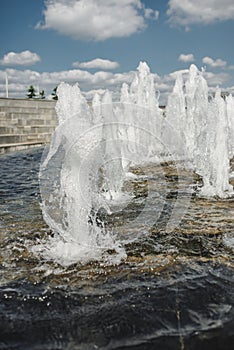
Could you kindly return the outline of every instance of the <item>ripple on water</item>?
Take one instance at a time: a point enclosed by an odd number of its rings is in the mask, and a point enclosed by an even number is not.
[[[53,234],[45,224],[41,215],[39,203],[38,171],[42,150],[38,149],[1,156],[0,205],[1,222],[0,245],[0,349],[127,349],[230,349],[234,340],[234,299],[233,250],[225,241],[232,238],[234,200],[207,200],[192,196],[188,210],[180,224],[173,233],[168,233],[165,229],[166,212],[161,216],[156,225],[144,231],[144,227],[131,227],[139,231],[138,239],[124,243],[128,257],[118,265],[108,265],[94,261],[83,265],[78,263],[65,267],[51,261],[42,260],[30,252],[30,247]],[[137,183],[133,178],[131,184],[138,194],[133,202],[126,209],[126,213],[114,213],[112,217],[104,217],[109,228],[125,236],[129,233],[125,227],[125,222],[131,222],[135,206],[141,211],[147,191],[147,182],[144,178]],[[177,180],[173,169],[168,169],[169,195],[165,197],[168,210],[176,201],[172,182]],[[155,167],[151,175],[152,186],[163,198],[165,181],[160,185],[160,177]],[[183,180],[180,184],[181,188],[186,185],[186,171]],[[116,226],[115,218],[118,214],[120,223]],[[157,202],[159,197],[155,196]]]

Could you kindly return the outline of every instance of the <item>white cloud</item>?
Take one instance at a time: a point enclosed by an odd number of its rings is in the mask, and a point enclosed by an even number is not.
[[[172,24],[188,27],[193,24],[198,24],[200,23],[205,25],[219,21],[232,20],[234,19],[234,4],[233,0],[196,0],[170,0],[168,4],[169,7],[167,13],[169,17],[169,22]]]
[[[150,19],[157,20],[159,17],[159,11],[151,9],[152,8],[145,8],[144,11],[145,18]]]
[[[114,61],[112,61],[105,59],[97,58],[90,61],[84,62],[75,62],[73,63],[73,67],[79,68],[92,69],[96,69],[108,70],[117,69],[115,68],[119,67],[119,63]]]
[[[72,84],[78,82],[82,91],[87,98],[91,99],[95,92],[103,93],[106,89],[110,89],[113,93],[113,97],[118,97],[121,86],[124,82],[130,84],[135,77],[136,71],[131,71],[119,73],[115,73],[103,71],[98,71],[94,73],[91,73],[85,70],[75,69],[63,71],[51,72],[44,72],[40,73],[32,70],[25,70],[9,69],[9,68],[4,71],[0,71],[0,91],[0,96],[5,96],[5,88],[4,84],[5,80],[5,72],[7,73],[9,84],[9,97],[24,97],[26,96],[29,85],[33,85],[35,87],[39,86],[40,90],[45,90],[46,95],[50,94],[55,86],[56,86],[63,81]],[[174,78],[171,76],[161,77],[154,72],[155,88],[160,91],[160,103],[162,104],[166,102],[166,98],[168,94],[172,89],[174,82]]]
[[[226,73],[220,73],[216,74],[211,72],[205,71],[203,74],[208,83],[209,87],[214,87],[218,86],[222,87],[229,79],[229,75]]]
[[[97,92],[100,95],[104,95],[104,94],[106,90],[107,89],[93,89],[95,90],[90,90],[86,92],[84,92],[84,94],[87,100],[92,100],[92,99]]]
[[[135,76],[136,71],[131,71],[120,73],[115,73],[102,71],[98,71],[93,74],[85,70],[75,69],[53,72],[44,72],[40,73],[32,70],[20,70],[9,68],[5,70],[0,70],[0,97],[5,97],[5,72],[8,76],[9,86],[9,96],[25,98],[26,96],[28,87],[32,85],[36,88],[39,86],[40,91],[45,89],[45,94],[49,95],[57,84],[63,81],[72,84],[78,82],[82,91],[86,97],[90,99],[98,90],[102,94],[107,88],[114,92],[114,97],[118,97],[121,86],[123,82],[130,84]],[[155,87],[160,93],[159,103],[164,105],[167,101],[167,97],[172,90],[178,73],[182,74],[186,77],[188,73],[188,69],[177,71],[161,77],[155,73],[154,75]],[[230,74],[222,72],[222,73],[216,73],[205,71],[203,76],[207,79],[210,89],[214,88],[218,85],[228,91],[225,85],[230,81]]]
[[[32,70],[20,70],[7,68],[4,72],[0,70],[0,84],[5,84],[5,73],[7,73],[9,84],[9,91],[12,92],[11,97],[25,97],[26,92],[29,85],[38,86],[38,85],[48,93],[61,82],[67,82],[71,84],[78,82],[82,90],[87,92],[91,90],[105,89],[118,90],[123,82],[129,83],[133,78],[135,72],[119,73],[115,73],[103,71],[98,71],[93,74],[85,70],[76,69],[54,72],[44,72],[40,73]],[[14,88],[17,84],[21,86],[24,93],[19,93],[17,96],[18,89],[17,92]],[[5,88],[0,90],[0,96],[5,96]]]
[[[28,50],[18,53],[14,52],[10,52],[3,56],[3,57],[0,61],[0,65],[10,66],[15,65],[32,65],[40,61],[40,57],[35,53],[33,53]]]
[[[167,77],[167,81],[171,82],[172,81],[174,82],[178,76],[178,75],[182,75],[186,78],[189,72],[189,69],[185,69],[181,70],[175,71],[171,73],[166,76]]]
[[[111,38],[118,37],[127,37],[137,32],[144,30],[147,26],[146,19],[158,19],[158,11],[147,9],[141,0],[58,0],[45,0],[44,23],[38,23],[36,28],[43,29],[53,29],[57,31],[61,34],[69,36],[75,39],[101,41]]]
[[[208,65],[214,68],[223,68],[227,66],[227,62],[221,59],[217,59],[215,60],[210,57],[207,56],[202,59],[202,61],[203,63]]]
[[[194,62],[195,60],[194,55],[192,54],[180,54],[179,58],[178,59],[179,61],[186,62],[186,63],[189,62]]]

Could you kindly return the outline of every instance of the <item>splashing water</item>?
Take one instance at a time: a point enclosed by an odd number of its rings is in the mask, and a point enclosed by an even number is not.
[[[233,128],[234,112],[232,95],[225,100],[221,96],[221,90],[217,89],[214,97],[209,96],[207,83],[202,74],[195,65],[191,65],[187,79],[184,83],[181,76],[177,77],[174,90],[170,97],[166,112],[167,117],[174,127],[178,129],[183,136],[194,171],[202,177],[203,181],[203,186],[200,193],[205,196],[216,196],[223,198],[233,195],[233,189],[229,182],[230,159],[233,157]]]
[[[207,82],[195,66],[191,65],[187,79],[183,80],[182,75],[178,75],[173,91],[168,100],[165,117],[159,107],[159,96],[154,89],[154,78],[146,63],[141,62],[130,86],[123,84],[119,102],[113,104],[111,91],[107,91],[102,98],[96,93],[90,107],[80,91],[78,84],[73,86],[63,83],[58,86],[58,101],[56,107],[58,124],[49,147],[44,153],[40,171],[40,184],[42,199],[41,205],[44,218],[55,235],[42,244],[35,246],[33,251],[46,258],[55,260],[64,266],[79,261],[83,263],[92,260],[103,260],[107,263],[118,263],[126,257],[123,240],[112,232],[107,230],[99,215],[100,209],[110,214],[114,211],[113,207],[120,199],[126,206],[133,195],[124,193],[123,186],[132,166],[158,162],[166,160],[174,161],[183,160],[183,166],[190,168],[202,177],[204,183],[199,193],[204,196],[217,196],[224,198],[233,195],[233,189],[229,182],[229,163],[234,154],[234,104],[232,95],[223,100],[219,89],[213,98],[209,96]],[[175,211],[172,217],[176,217]]]
[[[96,177],[101,166],[103,154],[100,146],[103,135],[103,128],[94,123],[94,118],[86,101],[80,92],[78,85],[72,87],[63,83],[58,88],[59,99],[56,108],[59,124],[53,136],[52,142],[49,148],[44,154],[40,171],[40,185],[42,197],[42,210],[44,218],[47,223],[55,233],[55,237],[51,238],[45,249],[43,245],[35,247],[36,251],[47,257],[51,257],[64,265],[68,265],[77,261],[87,262],[91,259],[102,259],[103,250],[114,249],[121,255],[118,244],[96,220],[96,214],[100,206],[106,206],[97,191]]]

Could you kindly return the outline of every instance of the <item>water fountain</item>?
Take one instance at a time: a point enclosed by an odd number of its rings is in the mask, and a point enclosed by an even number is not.
[[[233,141],[230,135],[232,129],[231,125],[233,118],[233,113],[229,105],[232,100],[232,96],[224,100],[221,96],[221,90],[217,89],[214,97],[209,96],[208,86],[206,81],[195,65],[191,65],[189,72],[187,81],[183,82],[181,76],[177,78],[173,92],[169,99],[169,104],[167,110],[167,116],[175,128],[179,128],[180,133],[183,133],[188,152],[193,164],[194,171],[203,177],[203,186],[200,193],[205,196],[218,196],[222,198],[233,194],[233,189],[229,182],[230,159],[233,157]],[[180,119],[178,123],[178,115]]]
[[[59,236],[59,241],[54,244],[54,237],[45,251],[58,259],[62,256],[66,265],[78,260],[101,259],[104,250],[117,250],[120,260],[126,255],[119,239],[108,233],[97,214],[102,207],[109,213],[113,210],[113,203],[124,197],[122,189],[130,166],[143,165],[170,159],[183,161],[183,166],[188,167],[202,177],[203,185],[200,189],[200,195],[224,198],[233,195],[233,189],[229,182],[229,164],[233,154],[233,140],[229,136],[233,131],[232,96],[224,100],[219,89],[213,97],[209,96],[207,82],[195,65],[191,65],[185,82],[180,74],[177,78],[173,91],[169,97],[165,118],[159,107],[158,97],[154,87],[154,78],[145,62],[141,62],[129,88],[125,83],[121,90],[120,102],[113,103],[111,92],[107,91],[102,98],[95,94],[91,108],[82,95],[77,84],[73,87],[63,83],[58,88],[59,99],[56,107],[59,124],[54,134],[50,148],[45,155],[42,163],[40,176],[42,195],[42,210],[47,223]]]
[[[122,86],[119,101],[113,103],[111,91],[107,91],[103,96],[96,94],[91,104],[86,101],[77,84],[73,86],[63,83],[58,88],[59,99],[57,105],[58,125],[50,145],[44,150],[32,150],[2,156],[1,170],[4,180],[0,185],[3,201],[0,208],[4,230],[0,233],[0,348],[35,349],[133,349],[203,349],[212,348],[218,350],[231,348],[234,339],[233,276],[233,209],[234,101],[231,95],[223,99],[218,88],[215,95],[209,95],[204,73],[192,65],[187,74],[178,76],[164,112],[159,108],[159,93],[154,90],[153,77],[146,63],[141,63],[131,84]],[[41,208],[39,202],[38,172],[40,177]]]

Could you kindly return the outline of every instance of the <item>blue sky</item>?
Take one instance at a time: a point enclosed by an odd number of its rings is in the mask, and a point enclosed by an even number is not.
[[[228,0],[83,0],[0,0],[0,29],[1,35],[0,58],[0,97],[5,97],[5,77],[7,72],[9,84],[9,97],[25,97],[29,85],[33,85],[40,90],[44,89],[48,96],[52,89],[62,81],[73,83],[78,82],[86,97],[90,99],[95,91],[103,92],[106,88],[117,92],[123,82],[130,83],[140,61],[146,61],[155,75],[155,86],[161,93],[163,103],[172,89],[176,70],[187,70],[192,62],[200,69],[206,67],[205,76],[212,91],[218,85],[224,90],[234,93],[234,48],[233,44],[234,26],[234,0]]]

